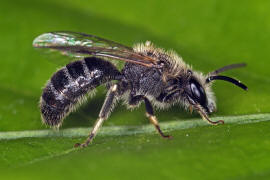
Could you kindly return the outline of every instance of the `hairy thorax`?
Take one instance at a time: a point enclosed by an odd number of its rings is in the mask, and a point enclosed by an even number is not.
[[[126,64],[122,71],[124,78],[125,81],[129,82],[129,88],[132,94],[135,95],[142,95],[151,96],[155,98],[159,96],[163,91],[165,87],[166,81],[165,83],[162,79],[162,73],[159,69],[146,67],[129,63],[126,63]]]

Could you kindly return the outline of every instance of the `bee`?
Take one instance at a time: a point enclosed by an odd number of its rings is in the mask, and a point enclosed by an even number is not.
[[[172,136],[164,134],[155,115],[153,107],[162,109],[177,104],[188,110],[196,110],[204,120],[213,125],[225,123],[221,120],[215,121],[211,121],[208,115],[216,110],[215,97],[211,87],[214,80],[221,80],[229,82],[247,91],[247,86],[233,78],[218,74],[227,70],[245,66],[244,63],[228,65],[209,73],[205,75],[203,73],[193,70],[191,66],[185,63],[179,55],[172,51],[167,51],[156,47],[148,41],[143,44],[136,44],[131,48],[118,43],[95,36],[73,32],[63,31],[56,32],[45,33],[37,37],[33,42],[33,47],[53,50],[67,56],[79,58],[81,60],[71,60],[68,64],[57,71],[46,84],[40,99],[40,110],[43,123],[53,127],[60,127],[65,117],[66,117],[72,112],[86,99],[87,95],[100,85],[108,85],[108,91],[103,105],[100,111],[98,118],[85,142],[81,144],[76,142],[75,147],[85,147],[91,143],[105,120],[108,118],[118,100],[123,100],[128,108],[138,107],[143,101],[146,109],[146,116],[163,138],[171,138]],[[120,71],[113,62],[113,60],[125,61],[124,66]]]

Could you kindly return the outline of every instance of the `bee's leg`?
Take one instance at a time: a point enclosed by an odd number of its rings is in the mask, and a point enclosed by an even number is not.
[[[146,115],[149,120],[155,127],[160,135],[164,138],[170,138],[173,136],[167,135],[165,135],[162,131],[160,127],[157,119],[155,115],[154,114],[153,108],[150,102],[145,96],[142,95],[132,96],[132,94],[129,100],[129,105],[137,105],[140,101],[144,100],[146,109]]]
[[[154,125],[158,132],[161,136],[161,137],[166,138],[171,138],[173,137],[169,135],[165,135],[162,131],[160,127],[159,123],[155,115],[154,114],[153,108],[150,102],[147,98],[144,98],[146,110],[146,115],[151,123]]]
[[[210,124],[215,125],[220,124],[224,124],[224,121],[222,120],[215,121],[211,121],[208,116],[201,107],[202,106],[196,105],[195,106],[195,107],[198,112],[204,120],[205,120]]]
[[[107,94],[106,98],[99,114],[99,117],[96,122],[94,126],[87,139],[83,144],[77,143],[73,146],[75,147],[79,147],[78,146],[82,147],[86,147],[89,143],[91,143],[97,133],[97,132],[102,125],[105,119],[106,120],[108,118],[111,111],[113,107],[113,105],[115,101],[117,89],[118,86],[115,83],[109,90]]]

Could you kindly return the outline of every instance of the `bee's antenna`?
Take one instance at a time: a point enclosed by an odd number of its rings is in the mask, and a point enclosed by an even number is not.
[[[241,88],[245,90],[248,90],[247,86],[240,82],[240,81],[230,77],[226,76],[216,75],[218,76],[210,76],[206,79],[206,83],[208,83],[214,80],[223,80],[229,82],[230,82]]]
[[[212,76],[217,75],[222,72],[232,69],[243,67],[247,66],[246,65],[246,63],[241,63],[237,64],[231,64],[218,69],[210,73],[209,72],[209,76]]]

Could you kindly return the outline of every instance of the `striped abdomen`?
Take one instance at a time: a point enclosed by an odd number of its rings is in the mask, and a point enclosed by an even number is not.
[[[47,84],[43,91],[40,102],[41,113],[43,122],[51,126],[56,126],[61,124],[63,119],[73,110],[75,105],[81,102],[81,99],[89,92],[93,89],[102,84],[109,81],[114,80],[118,80],[121,78],[121,74],[114,65],[109,62],[103,60],[99,58],[91,57],[79,61],[75,61],[69,64],[62,68],[54,74]]]

